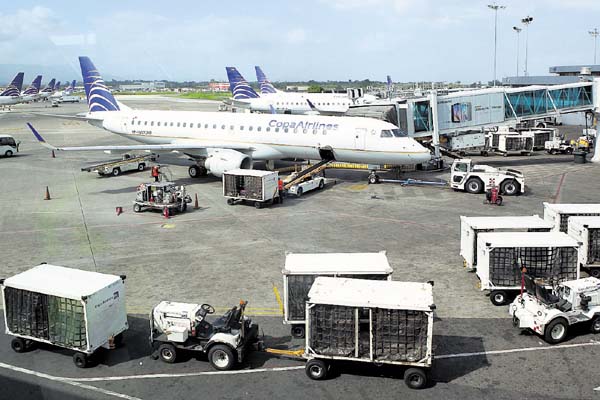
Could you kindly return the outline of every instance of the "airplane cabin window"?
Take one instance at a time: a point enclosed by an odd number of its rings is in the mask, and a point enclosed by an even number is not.
[[[217,129],[217,125],[215,124],[213,124],[213,129]]]
[[[313,134],[315,134],[315,136],[318,132],[318,130],[317,129],[313,129]]]
[[[186,127],[186,123],[183,123],[182,127],[183,125],[184,129]]]
[[[230,130],[234,130],[234,126],[232,125],[230,125]]]
[[[279,132],[279,128],[275,128],[275,132]]]
[[[161,127],[159,126],[161,126],[161,122],[159,122],[161,121],[157,122],[157,126]]]
[[[248,130],[251,131],[253,130],[253,128],[251,125]]]
[[[270,132],[270,127],[267,127],[266,130],[268,132]]]
[[[261,126],[257,127],[257,131],[259,132],[263,129],[260,127]]]
[[[243,131],[244,130],[244,126],[240,126],[240,131]]]
[[[287,133],[288,133],[289,129],[288,128],[284,128],[284,132]]]
[[[141,125],[141,121],[139,119],[138,121],[138,125]]]
[[[205,129],[208,129],[208,126],[210,125],[206,124],[205,125]]]
[[[147,125],[147,121],[144,121],[144,125],[146,126]]]
[[[135,124],[135,120],[132,120],[131,123],[133,126]]]
[[[174,122],[171,122],[170,125],[172,128],[174,126]]]
[[[303,133],[306,134],[308,130],[307,129],[303,129]]]
[[[149,125],[154,126],[154,121],[151,121],[151,124]]]
[[[191,123],[190,122],[190,126],[189,124],[190,128],[193,128],[193,125],[195,124]]]
[[[177,127],[180,127],[181,123],[179,122],[177,122]]]

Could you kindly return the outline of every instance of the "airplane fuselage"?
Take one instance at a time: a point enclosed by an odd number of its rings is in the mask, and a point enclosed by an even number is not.
[[[240,144],[253,149],[245,152],[255,160],[274,160],[288,158],[321,159],[320,149],[331,149],[336,160],[345,162],[379,164],[414,164],[428,161],[431,157],[429,151],[413,139],[408,137],[397,137],[390,134],[383,136],[382,131],[398,130],[395,126],[386,122],[367,118],[343,118],[337,117],[252,114],[231,114],[215,112],[202,112],[130,110],[113,112],[99,112],[89,113],[90,117],[100,119],[91,123],[102,127],[112,132],[145,144],[166,144],[191,142]],[[206,157],[206,150],[201,150],[196,154],[186,151],[190,155],[198,157]]]
[[[234,99],[233,103],[239,107],[246,108],[256,112],[269,113],[272,107],[279,113],[288,113],[301,115],[314,112],[311,108],[307,100],[309,100],[320,110],[329,112],[342,113],[346,112],[351,105],[364,103],[365,99],[358,99],[354,102],[345,94],[323,93],[286,93],[279,92],[265,95],[258,98],[244,99]]]

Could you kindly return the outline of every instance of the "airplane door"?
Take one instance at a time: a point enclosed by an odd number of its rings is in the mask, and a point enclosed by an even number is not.
[[[365,148],[365,144],[367,129],[365,128],[357,128],[355,129],[354,140],[354,149],[360,150],[364,150]]]

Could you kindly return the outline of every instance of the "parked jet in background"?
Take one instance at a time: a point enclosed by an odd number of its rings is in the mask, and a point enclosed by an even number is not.
[[[22,96],[23,101],[27,102],[28,101],[33,101],[39,99],[40,95],[39,94],[41,84],[42,76],[43,75],[38,75],[32,82],[30,86],[21,94]]]
[[[24,73],[20,71],[11,82],[0,95],[0,106],[4,106],[17,104],[22,102],[21,93],[23,81]]]
[[[148,110],[133,110],[118,102],[107,87],[96,68],[88,57],[79,57],[89,110],[85,118],[89,123],[140,143],[135,145],[110,145],[83,147],[56,147],[47,143],[33,127],[29,126],[39,142],[46,147],[58,151],[83,151],[88,150],[124,152],[128,151],[171,152],[182,153],[197,162],[189,168],[190,176],[195,177],[209,173],[219,177],[226,171],[238,168],[251,169],[254,160],[277,160],[291,158],[336,160],[346,162],[377,164],[416,164],[431,160],[430,152],[413,139],[404,135],[392,124],[375,119],[352,117],[301,116],[241,113]]]
[[[53,78],[46,86],[44,89],[39,92],[39,98],[43,100],[48,98],[54,93],[55,81],[57,81]]]
[[[279,92],[272,84],[268,79],[260,67],[261,66],[255,66],[255,69],[257,80],[259,83],[260,87],[260,91],[262,95],[274,94]]]
[[[67,96],[72,94],[74,90],[76,81],[74,79],[71,84],[64,89],[64,90],[60,91],[57,84],[57,90],[49,97],[52,99],[57,100],[63,97],[63,96]]]

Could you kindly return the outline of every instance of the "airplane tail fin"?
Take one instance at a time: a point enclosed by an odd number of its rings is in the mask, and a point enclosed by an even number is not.
[[[30,86],[25,90],[24,94],[35,94],[39,93],[39,90],[41,85],[42,75],[38,75],[32,82]]]
[[[278,91],[277,90],[268,79],[260,67],[261,66],[255,66],[256,75],[260,86],[260,90],[262,94],[268,94],[275,93]]]
[[[79,59],[89,110],[90,112],[109,111],[119,111],[120,109],[118,103],[104,82],[100,74],[92,62],[89,57],[81,56]]]
[[[19,72],[13,79],[7,88],[1,93],[0,92],[0,96],[19,96],[22,89],[24,73],[23,72]]]
[[[61,81],[57,81],[53,89],[53,91],[59,91],[60,89],[60,87]]]
[[[57,81],[53,77],[43,90],[43,92],[51,92],[54,90],[55,82]]]
[[[235,67],[226,67],[226,69],[230,86],[230,90],[235,100],[241,100],[245,99],[258,98],[260,97],[248,83]]]

